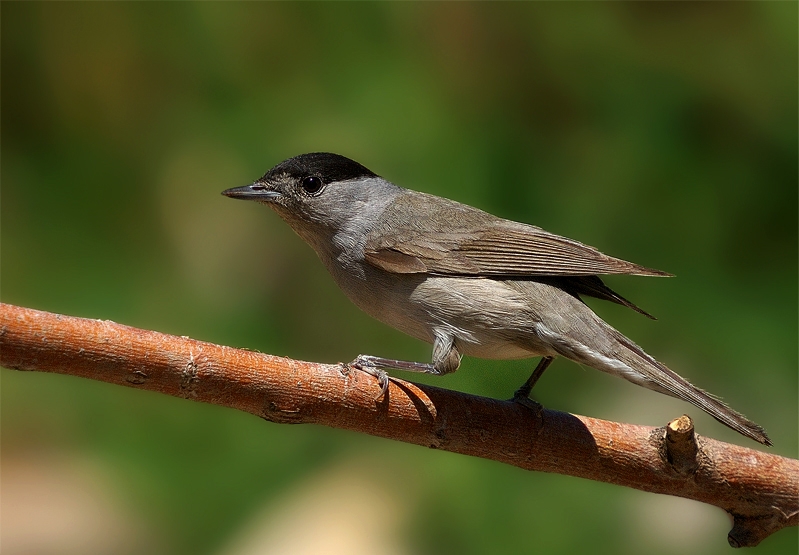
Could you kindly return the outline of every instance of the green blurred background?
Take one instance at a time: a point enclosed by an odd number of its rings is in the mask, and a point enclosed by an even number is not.
[[[609,284],[659,318],[656,323],[609,303],[591,303],[602,316],[673,368],[767,428],[780,455],[797,455],[797,3],[775,3],[354,4],[274,3],[2,3],[2,301],[309,360],[346,361],[361,353],[428,361],[430,348],[367,318],[343,297],[309,248],[266,208],[221,197],[220,190],[249,183],[279,161],[302,152],[328,150],[345,154],[400,185],[446,196],[586,242],[610,254],[675,273],[675,279],[611,278]],[[223,554],[304,552],[397,553],[727,553],[728,518],[722,511],[697,503],[554,475],[527,472],[493,463],[320,427],[275,425],[235,411],[69,377],[2,370],[3,553],[116,553]],[[545,406],[603,418],[658,426],[688,411],[700,433],[751,447],[759,447],[685,404],[559,359],[534,391]],[[459,372],[442,378],[396,375],[485,396],[508,398],[534,363],[465,360]],[[757,553],[796,553],[798,537],[794,528],[767,539]]]

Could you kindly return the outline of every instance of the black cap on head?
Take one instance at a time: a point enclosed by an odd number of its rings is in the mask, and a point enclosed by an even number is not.
[[[272,176],[284,174],[299,178],[311,175],[317,176],[327,183],[350,180],[365,177],[378,177],[374,173],[359,163],[338,154],[319,152],[299,155],[282,162],[270,170],[261,180],[266,181]]]

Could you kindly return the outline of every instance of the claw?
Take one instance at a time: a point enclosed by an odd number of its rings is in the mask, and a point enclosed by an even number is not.
[[[377,379],[380,386],[380,394],[374,400],[378,400],[385,397],[387,393],[389,382],[389,377],[388,373],[382,370],[376,370],[375,376]]]
[[[380,386],[380,393],[374,400],[378,400],[384,397],[387,392],[390,378],[387,372],[375,366],[372,361],[372,357],[365,355],[360,355],[348,365],[362,371],[376,378]]]
[[[514,397],[510,400],[523,406],[535,412],[539,412],[543,409],[543,405],[532,399],[523,394],[521,394],[517,391],[514,395]]]

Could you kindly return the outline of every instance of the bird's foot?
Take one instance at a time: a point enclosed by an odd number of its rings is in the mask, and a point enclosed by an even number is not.
[[[528,394],[520,393],[523,388],[520,388],[514,395],[511,401],[521,405],[538,415],[543,411],[543,405],[532,399],[526,395]]]
[[[377,399],[379,399],[386,394],[391,377],[383,370],[389,368],[421,373],[440,374],[432,364],[398,360],[368,355],[359,355],[348,365],[365,372],[377,378],[381,386],[381,391]]]
[[[380,393],[374,400],[378,400],[386,395],[388,388],[390,377],[380,364],[375,361],[376,357],[372,357],[368,355],[360,355],[346,366],[360,370],[376,378],[380,387]]]

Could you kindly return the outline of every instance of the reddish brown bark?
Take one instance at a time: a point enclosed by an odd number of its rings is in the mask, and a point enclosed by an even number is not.
[[[129,327],[108,321],[82,319],[0,304],[0,364],[8,368],[69,374],[239,409],[274,422],[321,424],[493,460],[527,469],[568,475],[692,499],[720,507],[735,517],[728,539],[732,546],[753,546],[783,527],[799,525],[799,461],[694,435],[690,419],[678,419],[661,428],[616,423],[544,409],[537,411],[512,402],[488,399],[392,378],[386,397],[376,400],[380,388],[375,378],[341,365],[327,365],[287,359]]]

